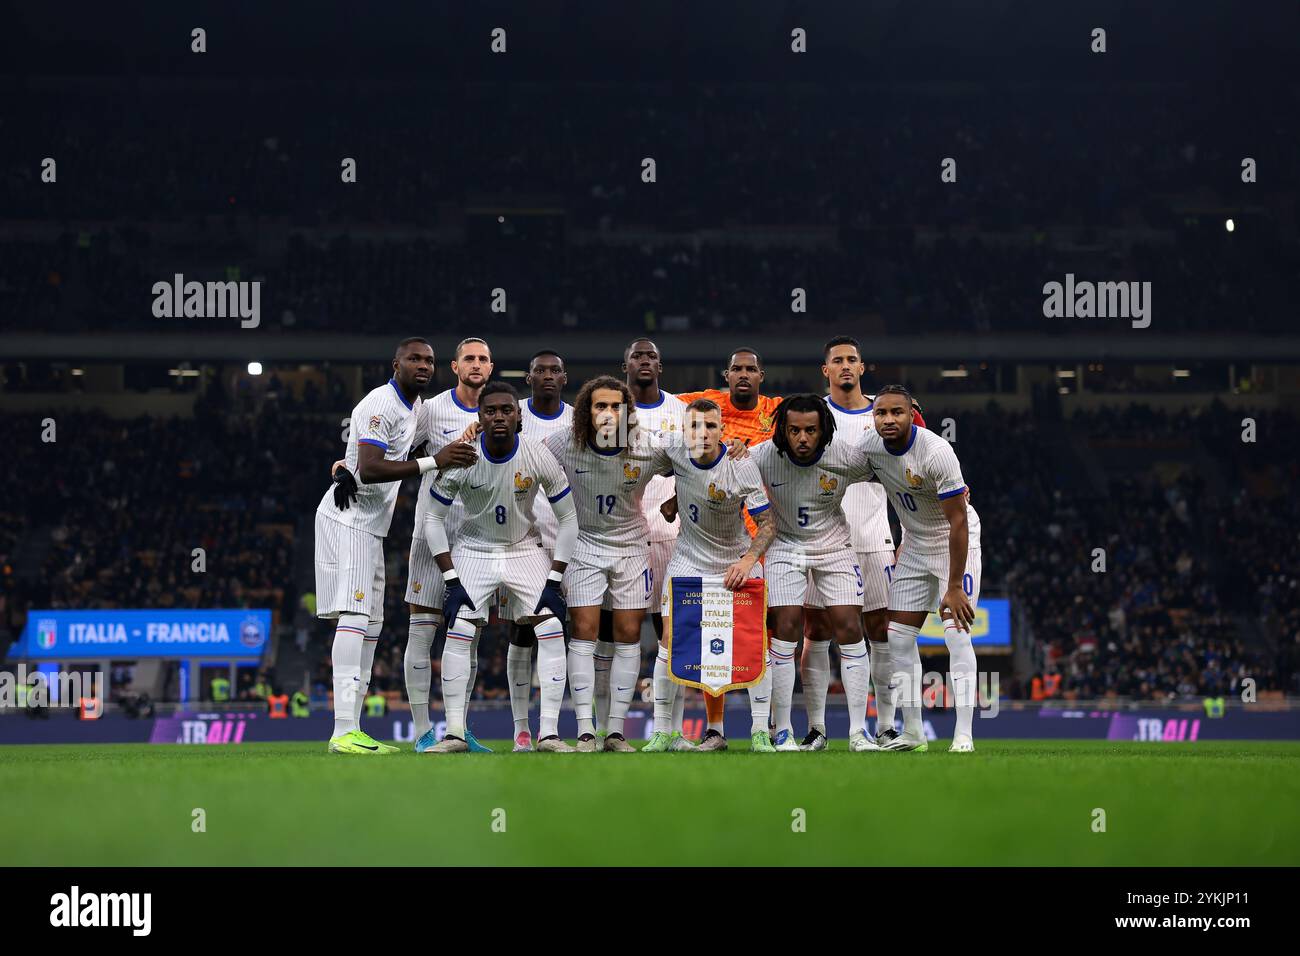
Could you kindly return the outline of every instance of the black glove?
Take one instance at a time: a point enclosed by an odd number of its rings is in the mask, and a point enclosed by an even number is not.
[[[467,592],[456,575],[446,581],[446,589],[443,606],[443,613],[445,625],[448,629],[455,624],[456,619],[462,608],[476,609]]]
[[[560,581],[548,580],[541,593],[539,601],[534,611],[535,616],[546,610],[553,614],[562,625],[567,617],[567,605],[561,589]]]
[[[334,501],[339,510],[348,510],[351,502],[357,500],[358,486],[354,477],[346,468],[340,467],[333,476],[335,486],[333,492]]]

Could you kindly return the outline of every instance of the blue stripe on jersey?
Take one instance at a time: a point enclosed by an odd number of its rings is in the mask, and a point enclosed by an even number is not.
[[[668,582],[672,589],[670,596],[670,611],[673,636],[671,673],[699,673],[702,651],[700,636],[702,623],[702,600],[682,604],[677,601],[678,595],[691,592],[702,593],[703,586],[701,577],[675,577]]]
[[[652,404],[646,404],[638,402],[635,403],[636,407],[642,409],[651,409],[660,407],[664,402],[667,394],[661,391],[659,401]]]
[[[561,401],[557,412],[552,415],[546,415],[538,412],[534,409],[532,398],[527,399],[527,407],[530,413],[539,419],[548,420],[554,420],[560,418],[564,413],[566,405]]]
[[[746,509],[748,514],[752,517],[765,511],[770,507],[770,503],[753,509]]]
[[[825,450],[829,443],[823,445],[818,451],[816,455],[811,461],[804,463],[799,461],[791,454],[785,454],[786,459],[796,466],[803,467],[810,467],[818,463],[824,455]]]
[[[940,494],[937,496],[939,500],[943,500],[949,498],[962,494],[966,491],[966,486],[962,486],[961,488],[946,493]]]
[[[567,486],[564,490],[555,496],[548,496],[548,502],[554,503],[566,496],[571,492],[571,487]]]
[[[451,506],[452,502],[452,499],[445,498],[438,494],[431,486],[430,493],[433,498],[445,505]]]
[[[894,451],[885,444],[884,446],[886,451],[895,456],[901,456],[910,451],[915,442],[917,434],[917,426],[913,424],[908,442],[905,448],[900,451]]]
[[[389,383],[393,388],[399,398],[408,410],[412,409],[412,403],[407,401],[394,379],[390,378]]]
[[[357,444],[368,444],[373,445],[385,450],[389,448],[388,444],[382,441],[375,439],[360,439]]]
[[[839,405],[828,397],[825,399],[831,407],[843,413],[853,415],[862,414],[871,411],[872,407],[871,402],[867,406],[861,409],[849,409]]]
[[[587,444],[590,450],[597,454],[608,457],[620,454],[624,450],[621,448],[615,448],[604,450],[597,447],[588,440]]]
[[[504,463],[512,459],[519,449],[519,438],[517,433],[514,438],[514,444],[509,453],[503,457],[498,458],[489,453],[486,446],[486,435],[480,436],[480,443],[482,451],[488,461],[497,464]]]
[[[714,467],[726,457],[728,449],[726,444],[721,444],[718,457],[712,463],[705,465],[701,465],[688,455],[688,459],[693,466],[701,470],[708,470]]]
[[[463,411],[476,414],[478,411],[478,407],[471,408],[464,406],[457,397],[455,389],[454,387],[448,390],[451,399],[455,405]]]

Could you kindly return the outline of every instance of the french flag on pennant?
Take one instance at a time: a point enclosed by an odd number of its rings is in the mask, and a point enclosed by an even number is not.
[[[721,577],[673,577],[668,583],[670,590],[669,614],[664,624],[671,679],[678,684],[699,688],[715,696],[726,691],[748,687],[762,679],[766,667],[768,652],[765,581],[761,578],[748,579],[737,591],[727,590]]]

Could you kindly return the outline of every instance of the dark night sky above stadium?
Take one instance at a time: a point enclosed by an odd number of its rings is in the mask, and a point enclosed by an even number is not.
[[[1219,83],[1250,80],[1266,85],[1293,79],[1300,28],[1300,3],[1162,0],[1147,3],[1017,0],[913,2],[894,0],[663,2],[641,4],[592,0],[521,3],[444,1],[429,3],[63,3],[9,4],[2,72],[17,77],[77,74],[294,74],[311,76],[404,75],[423,80],[563,79],[889,81],[996,80],[1051,84],[1119,80]],[[1089,56],[1087,35],[1097,25],[1108,30],[1111,56]],[[509,56],[487,56],[488,32],[499,25],[509,32]],[[187,34],[196,25],[209,30],[209,54],[189,56]],[[789,55],[791,28],[807,29],[810,56]]]

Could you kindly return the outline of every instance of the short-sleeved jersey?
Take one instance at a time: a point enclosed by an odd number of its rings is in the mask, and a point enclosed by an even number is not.
[[[680,531],[672,560],[684,562],[704,575],[721,574],[733,563],[741,558],[750,545],[750,536],[744,525],[744,514],[759,514],[770,506],[758,467],[751,459],[729,459],[723,444],[718,458],[711,465],[701,465],[692,460],[685,445],[679,444],[658,451],[650,463],[657,468],[666,460],[675,473]]]
[[[352,410],[344,460],[346,468],[357,478],[358,488],[356,500],[345,510],[338,509],[333,500],[333,485],[326,491],[318,506],[318,512],[342,524],[382,537],[388,534],[401,481],[370,484],[360,482],[358,461],[359,445],[368,444],[380,448],[386,461],[406,460],[416,436],[422,410],[422,401],[409,403],[400,392],[395,381],[390,379],[388,383],[369,392]]]
[[[788,545],[797,547],[810,556],[850,551],[851,538],[842,505],[846,492],[859,483],[867,482],[873,475],[872,467],[858,451],[854,443],[837,433],[814,461],[805,465],[784,454],[771,442],[761,443],[750,452],[763,480],[774,511],[778,532],[773,548]]]
[[[575,553],[618,556],[636,545],[644,546],[649,539],[643,504],[645,490],[654,474],[651,468],[652,452],[644,441],[637,448],[601,450],[586,442],[579,444],[569,431],[550,435],[544,444],[560,463],[572,490],[579,523],[579,540]],[[660,456],[661,470],[665,470],[664,459]]]
[[[947,441],[932,431],[913,425],[905,450],[896,454],[885,447],[883,440],[874,429],[864,435],[860,449],[887,492],[905,532],[905,548],[921,554],[947,552],[949,525],[940,505],[941,500],[964,494],[966,487],[957,457]],[[980,547],[980,522],[974,508],[966,504],[970,547]]]
[[[502,458],[493,458],[487,451],[484,438],[480,435],[477,461],[469,466],[449,469],[436,480],[430,490],[430,496],[450,506],[455,500],[463,503],[465,516],[454,545],[479,551],[504,552],[529,540],[541,542],[535,524],[534,497],[541,492],[553,503],[570,492],[561,464],[544,446],[523,436],[517,436],[513,450]]]
[[[636,413],[638,432],[662,447],[681,441],[682,415],[686,404],[677,396],[661,390],[659,401],[653,405],[636,403]],[[674,478],[655,475],[643,494],[642,505],[649,529],[649,541],[673,541],[679,533],[679,525],[675,522],[667,522],[660,511],[660,505],[675,494]]]
[[[478,421],[478,409],[467,407],[460,402],[453,387],[442,392],[424,403],[425,410],[421,418],[421,435],[428,441],[431,451],[435,453],[458,438],[472,424]],[[437,477],[436,470],[425,473],[422,477],[417,502],[416,522],[419,529],[429,497],[429,491]],[[446,530],[449,541],[453,541],[464,516],[464,506],[458,502],[452,506],[446,520]]]
[[[860,482],[854,484],[845,492],[842,507],[848,524],[853,550],[857,552],[892,551],[894,544],[888,516],[887,493],[882,485],[876,482]],[[870,402],[865,408],[852,410],[839,406],[827,396],[826,400],[836,421],[836,441],[841,442],[843,447],[851,448],[861,440],[865,431],[875,430]]]
[[[572,407],[562,402],[559,410],[556,414],[548,416],[537,413],[533,407],[532,399],[530,397],[520,408],[523,425],[522,434],[535,442],[543,442],[557,432],[571,432],[573,411]],[[545,496],[535,498],[534,509],[539,531],[548,550],[554,548],[554,542],[558,529],[554,512]]]

